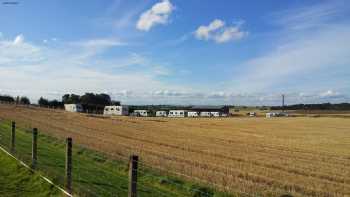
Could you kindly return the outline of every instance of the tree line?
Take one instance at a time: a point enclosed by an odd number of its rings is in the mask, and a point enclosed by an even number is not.
[[[120,105],[120,101],[113,101],[109,95],[104,93],[100,94],[90,93],[85,93],[84,95],[68,94],[63,95],[61,101],[55,100],[57,99],[52,100],[42,97],[38,100],[38,105],[42,107],[59,108],[64,108],[64,104],[80,104],[82,105],[84,110],[89,113],[102,113],[105,105]],[[28,105],[31,104],[30,100],[26,97],[17,97],[15,98],[11,96],[7,95],[0,95],[0,101],[4,102],[20,104],[24,104]]]
[[[120,101],[113,101],[109,95],[103,93],[99,94],[89,93],[85,93],[84,95],[68,94],[63,95],[62,98],[62,102],[65,104],[81,104],[86,113],[103,113],[104,107],[108,105],[120,105]]]
[[[320,104],[299,104],[283,106],[285,110],[335,110],[339,111],[344,110],[350,110],[350,103],[343,103],[335,104],[328,103],[324,103]],[[283,108],[282,106],[275,106],[271,107],[271,110],[282,110]]]
[[[20,104],[29,105],[30,103],[30,102],[29,98],[25,97],[26,96],[21,97],[17,96],[15,99],[14,97],[7,95],[0,95],[0,101],[3,102],[13,103]]]

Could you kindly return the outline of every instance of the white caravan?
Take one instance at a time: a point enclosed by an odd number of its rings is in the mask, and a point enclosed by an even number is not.
[[[203,117],[211,117],[211,112],[200,112],[200,116]]]
[[[186,115],[184,110],[170,110],[168,116],[169,117],[185,117]]]
[[[145,117],[149,116],[149,114],[148,110],[134,110],[134,113],[140,116]]]
[[[65,104],[64,106],[66,111],[73,112],[83,112],[83,109],[81,104]]]
[[[165,111],[157,111],[156,113],[156,117],[167,117],[167,112]]]
[[[188,113],[188,117],[198,117],[199,116],[198,112],[190,111]]]
[[[211,114],[211,116],[216,117],[220,117],[220,112],[210,112]]]
[[[104,115],[115,115],[122,116],[120,115],[126,116],[130,113],[129,112],[128,106],[105,106],[104,111]]]

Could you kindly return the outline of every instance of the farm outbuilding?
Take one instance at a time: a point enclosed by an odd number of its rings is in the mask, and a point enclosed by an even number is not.
[[[167,112],[165,111],[157,111],[156,113],[156,117],[167,117]]]
[[[121,115],[125,116],[129,115],[129,111],[128,106],[105,106],[104,109],[104,113],[102,114],[107,115],[117,115],[121,116]]]
[[[66,111],[73,112],[83,112],[83,108],[81,104],[65,104],[64,106]]]
[[[168,116],[169,117],[185,117],[186,115],[186,111],[184,110],[170,110]]]

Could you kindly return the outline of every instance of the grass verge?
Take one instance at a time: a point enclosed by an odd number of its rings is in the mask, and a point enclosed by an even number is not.
[[[25,196],[28,197],[47,197],[62,196],[61,192],[50,184],[43,180],[38,174],[34,173],[28,169],[23,166],[19,164],[19,162],[2,151],[0,151],[0,196],[5,197]]]

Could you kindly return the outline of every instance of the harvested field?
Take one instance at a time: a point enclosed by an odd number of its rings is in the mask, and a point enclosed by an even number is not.
[[[275,196],[288,192],[296,196],[350,196],[350,121],[346,118],[329,118],[325,117],[315,118],[306,117],[290,118],[212,118],[184,119],[116,117],[103,119],[80,114],[65,112],[61,110],[53,110],[4,105],[0,105],[0,118],[16,120],[20,124],[32,127],[38,127],[41,131],[57,137],[71,136],[78,143],[109,154],[113,157],[124,157],[134,152],[140,155],[142,159],[141,165],[151,166],[182,177],[211,184],[217,188],[239,194]]]

